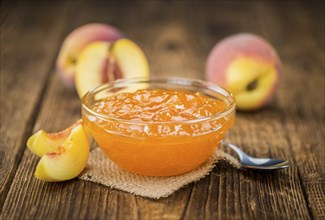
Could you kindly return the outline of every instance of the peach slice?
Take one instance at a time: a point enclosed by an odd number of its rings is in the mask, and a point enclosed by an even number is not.
[[[81,52],[86,46],[92,42],[97,41],[102,41],[113,42],[122,37],[120,31],[110,25],[98,23],[92,23],[79,27],[70,33],[65,39],[63,43],[59,52],[56,64],[57,70],[58,75],[62,80],[64,84],[71,88],[75,87],[74,79],[75,77],[75,67],[78,57]]]
[[[80,174],[87,164],[90,146],[88,137],[82,125],[80,120],[72,126],[61,132],[50,134],[47,133],[42,130],[36,133],[28,139],[27,144],[28,148],[36,155],[42,157],[36,168],[35,177],[41,180],[53,182],[69,180],[74,178]]]
[[[122,78],[127,79],[139,77],[149,77],[149,66],[145,55],[139,46],[130,40],[126,39],[121,39],[113,43],[100,41],[92,43],[83,50],[80,55],[76,65],[76,87],[79,97],[82,98],[85,93],[101,84]]]

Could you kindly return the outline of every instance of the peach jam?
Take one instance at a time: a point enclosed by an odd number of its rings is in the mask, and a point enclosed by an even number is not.
[[[126,170],[137,174],[153,176],[167,176],[181,174],[189,171],[197,167],[206,161],[212,154],[220,142],[224,137],[225,132],[233,125],[235,116],[234,112],[216,117],[221,113],[225,112],[229,108],[229,104],[221,99],[212,98],[199,92],[195,92],[175,89],[164,89],[156,88],[154,89],[143,89],[133,92],[129,92],[113,94],[93,102],[87,109],[83,109],[83,117],[84,123],[91,133],[96,142],[107,156],[116,164],[120,167]]]

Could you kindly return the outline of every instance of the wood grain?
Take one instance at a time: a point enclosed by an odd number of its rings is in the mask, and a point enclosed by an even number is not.
[[[285,10],[291,6],[287,4],[277,8],[275,16],[281,19],[286,19],[287,26],[290,26],[290,35],[287,36],[287,28],[278,26],[277,36],[282,39],[286,36],[287,42],[299,42],[299,46],[294,47],[287,43],[282,43],[282,54],[283,60],[287,61],[283,66],[283,70],[282,89],[279,90],[278,98],[278,102],[287,136],[294,162],[297,167],[299,178],[301,182],[304,193],[307,198],[307,207],[309,207],[311,216],[317,219],[325,219],[325,157],[319,155],[325,155],[325,147],[324,137],[325,131],[324,122],[325,118],[324,99],[324,69],[324,27],[322,33],[313,23],[317,20],[324,22],[324,14],[315,2],[310,3],[306,3],[292,9],[290,17],[285,16]],[[274,15],[266,15],[264,18],[271,22]],[[313,10],[305,10],[305,7],[309,7]],[[271,35],[271,30],[265,32]]]
[[[11,183],[21,159],[24,151],[27,138],[30,134],[42,99],[45,87],[57,48],[54,43],[58,41],[60,35],[60,31],[62,27],[60,18],[56,19],[51,19],[55,16],[54,12],[62,14],[64,13],[63,9],[58,8],[53,5],[45,8],[40,5],[35,5],[35,8],[28,7],[20,2],[16,3],[14,2],[1,9],[1,109],[1,149],[0,160],[1,166],[0,177],[0,211],[4,202]],[[41,13],[33,13],[33,9],[38,11]]]
[[[217,2],[153,1],[89,2],[83,1],[77,3],[72,1],[68,3],[58,2],[30,4],[8,5],[3,16],[1,29],[7,34],[1,35],[1,42],[9,44],[0,51],[6,62],[1,62],[1,149],[1,177],[6,177],[1,193],[3,207],[0,215],[0,219],[219,219],[325,219],[324,190],[324,119],[324,35],[319,30],[320,25],[315,25],[319,21],[324,22],[324,11],[320,9],[321,3],[271,2],[247,2],[227,1]],[[254,32],[267,38],[278,50],[283,62],[283,76],[276,99],[269,107],[259,112],[249,113],[238,112],[236,124],[228,134],[227,139],[240,146],[248,153],[257,156],[288,158],[294,165],[286,170],[270,173],[247,172],[234,169],[228,163],[220,162],[208,177],[187,186],[165,199],[153,200],[139,197],[85,181],[73,180],[60,183],[46,183],[36,180],[32,175],[39,159],[29,151],[24,149],[27,136],[42,128],[49,131],[57,131],[69,125],[80,117],[80,101],[76,93],[64,87],[55,74],[53,63],[58,49],[64,36],[76,27],[86,23],[99,21],[114,25],[124,31],[126,35],[141,45],[148,57],[153,75],[178,76],[204,78],[205,61],[209,51],[215,43],[224,37],[237,32]],[[48,30],[51,34],[51,41],[39,41],[47,35],[38,33],[31,33],[19,23],[31,16],[30,26],[38,30],[53,25]],[[7,101],[3,102],[3,93],[11,88],[16,88],[5,94],[13,100],[22,99],[27,108],[27,112],[16,111],[18,103]],[[14,58],[17,54],[15,45],[22,34],[28,35],[19,48],[20,60],[26,66],[17,66]],[[20,79],[23,69],[28,79]],[[52,17],[59,14],[61,19],[53,21]],[[25,95],[24,90],[18,90],[19,86],[31,92]],[[33,46],[35,52],[30,58],[29,52]],[[28,67],[29,58],[34,63]],[[35,53],[43,54],[34,59]],[[8,120],[14,117],[14,125]],[[40,42],[36,49],[35,42]],[[19,141],[14,144],[14,139]],[[33,83],[37,79],[38,84]],[[18,80],[18,86],[14,84]]]

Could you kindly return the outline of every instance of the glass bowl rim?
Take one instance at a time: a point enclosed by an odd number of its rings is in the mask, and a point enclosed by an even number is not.
[[[236,102],[235,98],[232,93],[220,86],[211,82],[198,79],[189,78],[183,77],[138,77],[140,78],[124,79],[120,79],[107,83],[102,84],[92,89],[85,94],[82,98],[82,110],[84,109],[91,113],[93,116],[98,117],[105,120],[113,121],[121,123],[139,125],[155,125],[178,124],[188,124],[214,120],[224,117],[230,114],[235,110],[236,106]],[[114,117],[110,117],[104,114],[99,113],[95,111],[89,106],[86,105],[86,101],[90,98],[90,96],[112,87],[117,84],[125,83],[130,84],[138,82],[145,82],[149,83],[156,82],[160,81],[164,81],[160,83],[172,84],[172,82],[183,81],[192,82],[198,83],[204,86],[208,89],[218,93],[229,100],[230,104],[227,103],[227,108],[222,111],[212,115],[199,118],[181,121],[174,121],[160,122],[156,121],[152,122],[146,122],[132,121],[118,118]],[[185,85],[183,84],[174,84],[175,85]]]

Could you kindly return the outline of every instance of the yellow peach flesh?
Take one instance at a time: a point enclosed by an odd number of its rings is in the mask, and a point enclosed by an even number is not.
[[[133,42],[129,40],[125,39],[121,39],[114,43],[113,49],[113,53],[116,59],[122,70],[123,76],[123,78],[127,79],[135,77],[148,77],[149,75],[149,66],[146,57],[140,48]]]
[[[45,154],[51,152],[56,151],[58,147],[59,146],[67,139],[70,134],[72,129],[78,125],[81,124],[82,120],[80,120],[71,126],[60,132],[54,133],[47,133],[43,130],[38,131],[38,132],[33,135],[28,139],[27,144],[28,148],[36,155],[40,157],[41,157]]]
[[[277,83],[278,77],[277,71],[274,64],[269,62],[264,61],[259,59],[247,57],[239,57],[230,63],[227,70],[226,81],[226,88],[233,93],[236,98],[237,106],[240,109],[252,109],[256,108],[269,97],[272,95],[274,87]],[[256,85],[254,89],[249,89],[248,86],[255,81]]]
[[[36,168],[35,175],[36,178],[47,181],[62,181],[74,178],[80,174],[85,167],[87,163],[89,155],[89,150],[90,146],[88,137],[81,123],[79,123],[69,128],[63,132],[55,134],[48,134],[43,131],[38,132],[35,134],[28,140],[27,145],[31,151],[37,155],[42,157]]]
[[[104,63],[107,58],[108,50],[109,52],[110,43],[106,42],[95,42],[86,47],[81,53],[78,59],[76,67],[76,72],[75,79],[76,87],[78,94],[80,98],[88,91],[98,85],[102,84],[103,67]]]

